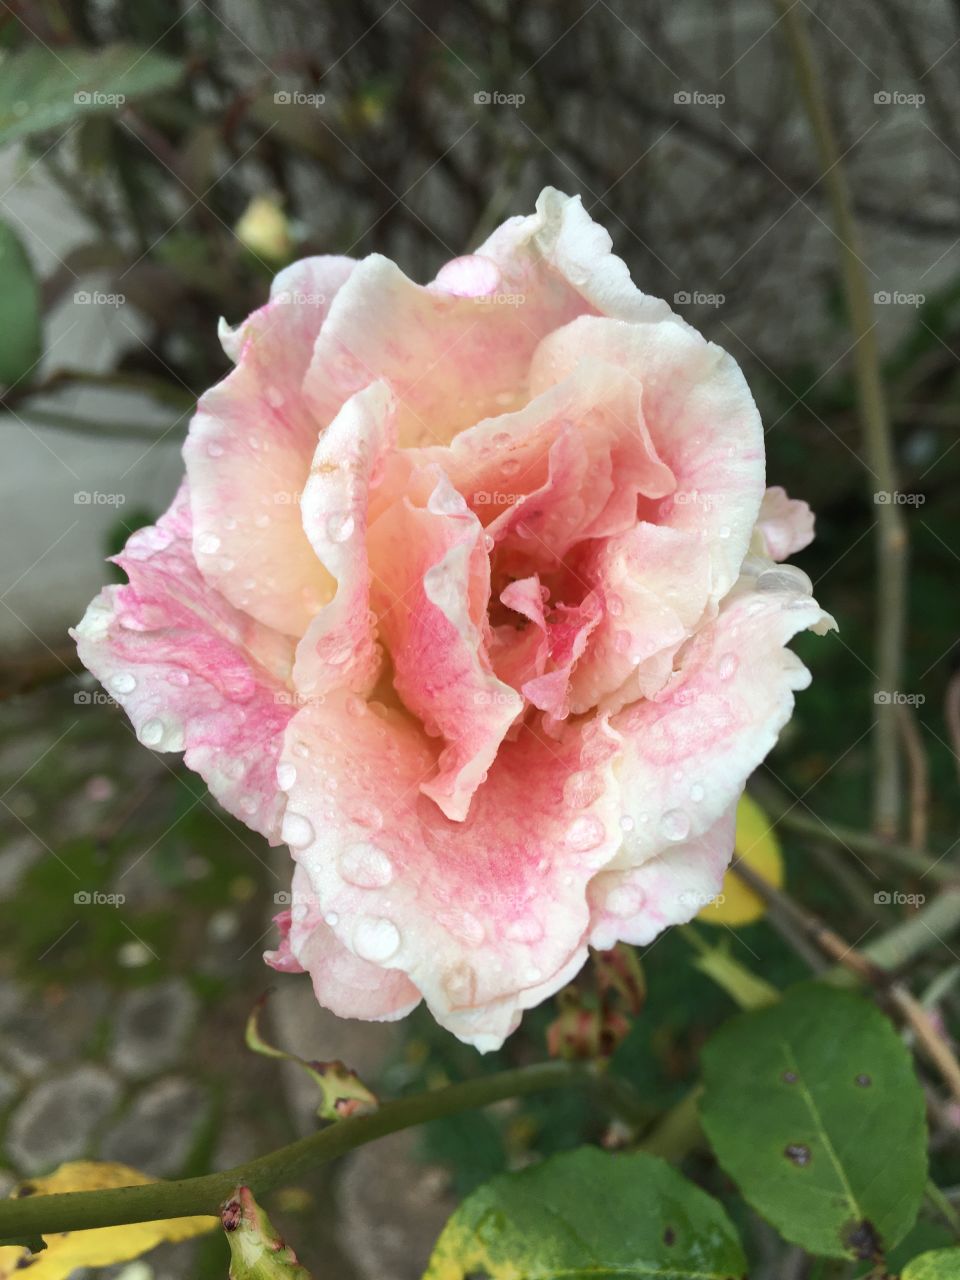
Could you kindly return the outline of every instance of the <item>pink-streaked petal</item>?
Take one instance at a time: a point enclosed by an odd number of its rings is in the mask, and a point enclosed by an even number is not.
[[[275,278],[269,301],[234,331],[223,330],[224,345],[237,362],[231,373],[201,397],[183,450],[192,494],[195,558],[206,579],[233,604],[265,624],[292,636],[300,636],[319,606],[331,597],[334,585],[308,544],[300,520],[300,496],[307,478],[320,427],[301,391],[316,337],[334,298],[355,267],[351,259],[321,256],[296,262]]]
[[[436,764],[437,744],[403,713],[334,694],[323,703],[302,707],[289,727],[282,761],[290,795],[283,833],[309,877],[321,911],[343,944],[362,959],[408,975],[441,1023],[483,1049],[496,1047],[515,1025],[519,1013],[562,985],[584,960],[587,923],[586,884],[612,858],[621,840],[613,762],[618,740],[599,722],[566,726],[557,740],[539,738],[528,725],[502,747],[464,822],[450,822],[419,788]]]
[[[481,255],[467,255],[447,262],[441,269],[431,287],[438,291],[446,292],[463,297],[485,297],[495,293],[501,282],[501,275],[498,267],[492,260]]]
[[[764,494],[758,518],[755,537],[759,539],[759,545],[754,549],[776,561],[784,561],[813,542],[815,519],[809,505],[803,500],[789,498],[782,486],[768,487]]]
[[[700,629],[680,655],[678,668],[656,698],[639,701],[616,715],[610,723],[625,741],[619,775],[623,793],[624,842],[615,864],[626,868],[643,862],[668,846],[704,835],[738,798],[749,776],[773,747],[793,708],[795,692],[809,685],[810,674],[786,643],[805,628],[822,634],[836,625],[806,591],[801,576],[787,568],[760,567],[759,577],[745,576],[723,604],[717,618]]]
[[[701,834],[671,846],[638,867],[600,872],[588,886],[592,912],[590,945],[601,950],[612,948],[619,940],[646,947],[668,926],[687,922],[720,893],[725,873],[733,856],[737,808],[735,803]]]
[[[81,659],[126,711],[142,743],[158,751],[184,751],[186,765],[200,774],[224,808],[276,843],[283,802],[275,774],[282,736],[293,711],[289,683],[293,654],[291,642],[235,608],[203,579],[192,558],[189,498],[185,484],[170,510],[153,526],[136,531],[117,560],[129,577],[129,584],[107,587],[92,603],[74,633]]]
[[[309,972],[318,1002],[340,1017],[379,1021],[397,1020],[409,1014],[420,1002],[420,993],[402,972],[383,968],[358,957],[339,941],[331,926],[324,920],[304,869],[297,865],[293,875],[290,910],[282,913],[275,920],[281,935],[278,950],[265,953],[264,959],[273,968],[282,972]]]
[[[371,528],[369,542],[375,578],[371,594],[382,634],[393,661],[395,687],[405,706],[422,720],[428,731],[444,738],[437,774],[421,782],[420,790],[435,800],[448,818],[462,821],[510,726],[523,709],[523,698],[495,675],[486,652],[484,630],[489,592],[489,565],[482,526],[442,474],[423,508],[405,498],[386,511]]]
[[[545,711],[554,719],[565,719],[571,711],[570,690],[571,672],[584,653],[591,636],[604,617],[604,609],[599,593],[590,592],[578,606],[567,606],[561,603],[546,622],[549,670],[526,681],[522,687],[523,694],[533,705]]]
[[[395,403],[385,383],[376,383],[352,397],[320,437],[301,502],[304,530],[317,559],[336,584],[334,598],[317,612],[298,647],[294,679],[299,693],[306,697],[320,697],[333,688],[346,688],[366,694],[376,681],[383,660],[371,612],[370,589],[371,576],[366,543],[369,503],[383,466],[384,457],[395,438]]]
[[[680,320],[634,325],[589,316],[581,318],[550,335],[539,347],[531,371],[531,391],[538,395],[570,374],[583,360],[595,359],[623,368],[642,386],[643,418],[659,458],[674,473],[676,488],[659,502],[639,503],[643,519],[695,535],[711,568],[709,600],[716,604],[733,586],[750,541],[764,489],[764,452],[761,419],[740,369],[731,357]]]

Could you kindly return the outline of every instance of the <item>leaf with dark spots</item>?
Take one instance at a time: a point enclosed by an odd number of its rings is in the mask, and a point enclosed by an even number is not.
[[[859,1260],[881,1260],[883,1253],[882,1242],[873,1224],[867,1219],[847,1223],[841,1232],[841,1241],[846,1249],[852,1253]]]
[[[791,1143],[786,1146],[784,1150],[784,1155],[794,1164],[801,1167],[805,1166],[810,1163],[812,1157],[809,1147],[798,1143]]]

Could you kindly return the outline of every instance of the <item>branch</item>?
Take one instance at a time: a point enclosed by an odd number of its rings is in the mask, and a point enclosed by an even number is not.
[[[886,492],[889,500],[878,504],[876,689],[889,695],[887,702],[877,706],[875,745],[874,824],[878,834],[893,838],[899,829],[900,791],[897,707],[890,696],[899,689],[906,620],[907,535],[901,512],[891,497],[898,487],[871,300],[858,232],[836,138],[801,9],[793,0],[775,0],[792,53],[802,98],[815,138],[839,243],[843,290],[856,343],[853,349],[854,372],[867,466],[877,491]]]
[[[247,1185],[257,1198],[277,1186],[290,1184],[316,1166],[334,1159],[357,1147],[403,1129],[507,1099],[570,1086],[584,1086],[605,1095],[615,1109],[624,1109],[623,1081],[615,1081],[585,1066],[556,1061],[494,1074],[384,1104],[373,1113],[339,1121],[289,1145],[230,1170],[177,1181],[164,1181],[122,1188],[18,1198],[0,1203],[0,1245],[4,1240],[201,1214],[218,1214],[220,1205],[238,1185]]]

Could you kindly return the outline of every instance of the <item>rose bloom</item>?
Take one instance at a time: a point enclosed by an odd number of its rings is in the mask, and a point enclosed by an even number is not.
[[[267,304],[221,338],[236,367],[200,400],[185,446],[186,478],[167,514],[132,536],[118,559],[130,582],[103,590],[75,632],[81,659],[125,709],[145,746],[183,754],[227,811],[293,854],[292,906],[277,917],[281,940],[266,962],[285,972],[310,971],[318,1002],[346,1018],[400,1019],[424,999],[441,1025],[484,1051],[499,1046],[523,1014],[573,978],[592,947],[647,943],[716,895],[732,855],[736,805],[748,776],[772,747],[810,673],[784,645],[801,629],[830,629],[802,571],[777,564],[813,538],[809,507],[765,486],[760,416],[737,363],[657,299],[642,294],[578,199],[545,189],[532,216],[510,218],[472,255],[448,262],[429,286],[416,285],[383,256],[305,258],[279,273]]]

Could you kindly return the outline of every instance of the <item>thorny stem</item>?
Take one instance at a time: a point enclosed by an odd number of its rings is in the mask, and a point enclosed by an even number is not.
[[[596,1092],[629,1121],[636,1121],[640,1112],[639,1098],[625,1098],[625,1084],[586,1066],[553,1061],[481,1077],[382,1104],[376,1112],[339,1121],[284,1147],[229,1170],[178,1181],[163,1181],[131,1187],[34,1196],[26,1195],[0,1203],[0,1241],[22,1241],[54,1233],[195,1215],[216,1215],[222,1202],[240,1185],[248,1185],[257,1197],[280,1185],[289,1185],[318,1165],[334,1159],[355,1148],[399,1130],[508,1099],[560,1088],[585,1087]]]
[[[854,372],[871,493],[886,493],[886,500],[878,502],[876,690],[887,694],[887,701],[877,705],[875,747],[874,824],[878,834],[892,839],[897,833],[900,807],[900,771],[898,733],[898,708],[890,695],[899,688],[905,632],[907,580],[907,535],[901,512],[893,498],[897,485],[888,413],[884,393],[871,296],[857,228],[838,144],[801,10],[794,0],[774,0],[787,36],[802,97],[818,149],[838,240],[844,294],[856,342],[853,348]]]

